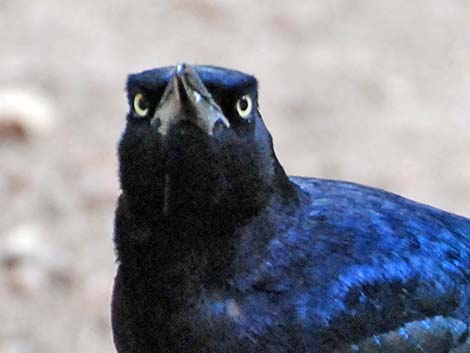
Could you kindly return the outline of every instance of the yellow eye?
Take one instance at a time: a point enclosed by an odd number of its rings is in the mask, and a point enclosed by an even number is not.
[[[236,106],[237,111],[240,116],[240,117],[245,118],[251,113],[252,107],[252,101],[249,95],[246,95],[242,97],[237,101]]]
[[[133,103],[134,109],[137,114],[142,117],[146,116],[149,110],[148,103],[145,99],[141,92],[135,95]]]

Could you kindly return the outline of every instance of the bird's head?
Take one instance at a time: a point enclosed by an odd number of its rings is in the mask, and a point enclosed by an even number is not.
[[[271,137],[262,120],[258,110],[257,82],[255,78],[240,72],[211,66],[194,66],[180,64],[175,67],[160,68],[130,75],[128,79],[127,88],[130,110],[127,116],[127,125],[119,145],[120,176],[122,190],[134,213],[148,216],[169,218],[182,222],[203,222],[208,225],[221,220],[226,223],[239,222],[255,214],[269,201],[274,193],[287,197],[292,194],[291,186],[274,153]]]

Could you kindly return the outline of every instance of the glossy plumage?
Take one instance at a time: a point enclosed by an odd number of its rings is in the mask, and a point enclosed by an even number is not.
[[[163,352],[296,352],[423,352],[427,353],[470,352],[470,343],[466,343],[470,321],[470,220],[376,189],[345,182],[286,176],[275,156],[270,136],[256,108],[247,120],[240,118],[234,108],[240,96],[249,95],[256,105],[257,87],[255,78],[239,72],[219,68],[178,65],[131,75],[128,82],[129,103],[139,91],[149,99],[149,118],[137,118],[131,108],[119,151],[122,192],[116,213],[115,243],[119,262],[113,298],[113,331],[118,353]],[[187,100],[196,84],[188,88],[182,83],[200,79],[216,103],[206,102],[211,107],[222,111],[230,126],[214,123],[210,130],[202,131],[196,112],[198,101],[189,104]],[[163,119],[160,101],[165,94],[179,103],[175,114],[164,118],[171,122],[167,136],[158,129],[158,119]]]

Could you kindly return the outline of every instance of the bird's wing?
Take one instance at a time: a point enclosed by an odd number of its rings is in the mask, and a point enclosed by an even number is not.
[[[439,316],[434,318],[411,322],[406,324],[398,329],[387,333],[364,339],[354,344],[349,345],[335,351],[335,353],[382,353],[386,352],[401,353],[466,353],[470,352],[470,339],[468,336],[468,326],[459,320]]]
[[[439,350],[438,345],[456,343],[452,329],[464,327],[467,334],[470,321],[470,220],[380,190],[349,183],[311,179],[296,179],[297,183],[310,195],[310,202],[306,208],[311,221],[312,256],[316,258],[311,265],[323,271],[312,274],[314,281],[325,283],[325,290],[319,290],[324,301],[313,317],[325,318],[327,331],[346,340],[362,341],[363,352],[373,352],[372,347],[377,341],[378,334],[387,345],[399,342],[399,348],[407,345],[397,338],[407,335],[413,336],[417,351],[434,333],[435,350],[430,349],[421,352],[445,352],[449,350]],[[452,318],[458,319],[463,326],[456,325]],[[402,352],[392,348],[389,352]],[[458,339],[466,336],[457,333]]]

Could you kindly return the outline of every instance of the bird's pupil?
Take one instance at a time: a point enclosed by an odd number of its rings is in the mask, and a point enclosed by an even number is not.
[[[242,98],[240,101],[240,105],[239,105],[241,110],[244,111],[248,108],[248,102],[246,98]]]
[[[148,107],[148,103],[144,98],[140,98],[142,99],[139,99],[138,104],[139,108],[143,110],[147,109]]]

